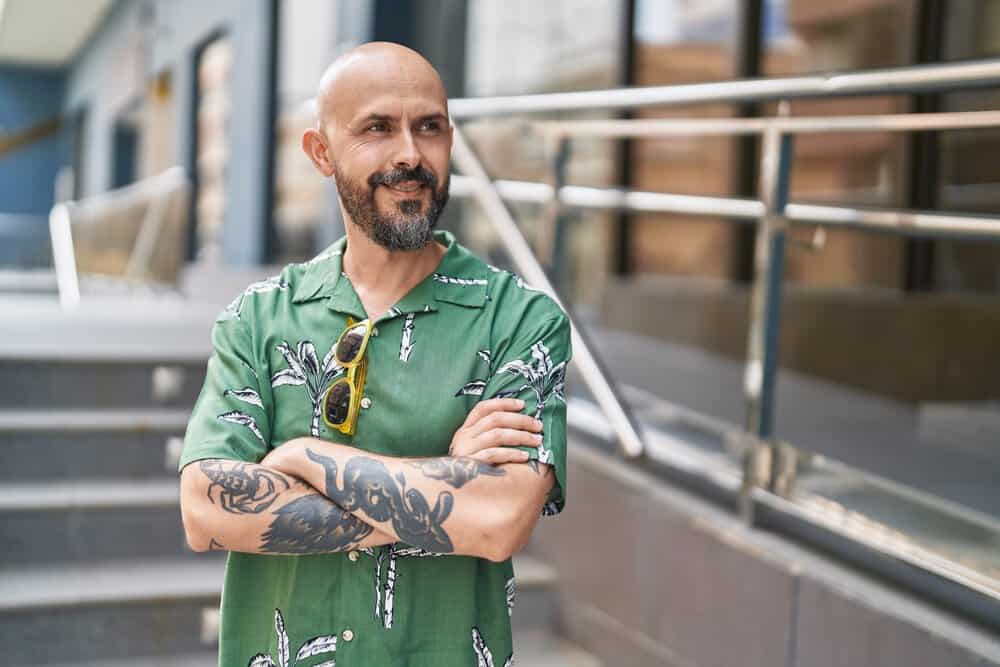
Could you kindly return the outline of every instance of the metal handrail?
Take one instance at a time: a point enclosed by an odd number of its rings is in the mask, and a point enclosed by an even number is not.
[[[461,131],[456,128],[454,132],[453,158],[460,169],[468,174],[473,187],[472,192],[490,219],[499,229],[501,238],[518,270],[527,281],[545,292],[561,305],[561,300],[510,213],[506,208],[482,165],[465,140]],[[573,323],[570,315],[574,362],[617,435],[624,453],[631,458],[642,456],[643,446],[639,434],[637,421],[620,398],[612,380],[602,367],[598,358],[592,351],[589,343],[582,335],[582,330]]]
[[[758,276],[755,280],[745,388],[748,402],[748,428],[765,439],[771,436],[776,346],[776,319],[779,308],[786,225],[807,223],[878,230],[918,236],[1000,237],[1000,221],[996,218],[895,210],[869,210],[787,202],[792,135],[800,133],[929,130],[1000,126],[1000,111],[929,114],[894,114],[816,118],[788,118],[787,100],[782,102],[778,117],[750,119],[668,119],[535,122],[532,127],[556,141],[550,185],[506,182],[503,186],[549,203],[548,219],[560,220],[560,207],[574,202],[595,207],[725,216],[729,220],[755,219],[760,221],[755,259]],[[568,140],[581,136],[616,138],[666,136],[679,134],[725,135],[760,134],[764,140],[761,199],[755,200],[627,191],[618,189],[583,188],[564,185]],[[597,91],[452,100],[449,105],[454,119],[500,114],[699,103],[922,92],[987,86],[1000,81],[1000,59],[965,63],[888,69],[859,73]],[[487,210],[489,219],[509,233],[500,233],[520,270],[542,277],[547,291],[556,294],[506,208],[499,185],[492,182],[460,133],[456,135],[456,159],[476,175],[468,182],[455,178],[452,191],[473,193]],[[599,363],[593,359],[595,375],[587,384],[608,388],[607,408],[625,420],[622,443],[636,439],[635,445],[623,447],[630,457],[642,452],[636,428],[607,378],[599,377]],[[766,248],[762,236],[770,239]]]
[[[980,215],[946,214],[917,211],[859,208],[789,201],[785,208],[785,218],[793,225],[815,225],[895,233],[906,236],[987,239],[1000,236],[1000,218]],[[754,221],[764,214],[764,206],[759,200],[594,187],[568,185],[558,189],[558,201],[565,206],[574,208],[645,213],[666,213],[714,217],[737,223]],[[554,199],[554,189],[550,184],[515,180],[495,180],[494,184],[502,199],[511,202],[545,205]],[[451,194],[458,197],[473,196],[475,185],[469,177],[454,174],[451,178]]]
[[[909,235],[960,238],[1000,238],[1000,218],[919,211],[868,209],[788,202],[793,135],[804,132],[939,130],[1000,126],[1000,112],[819,118],[787,118],[788,103],[781,103],[778,118],[698,120],[582,121],[534,124],[555,140],[549,183],[491,181],[458,131],[455,157],[460,169],[474,177],[452,176],[452,194],[474,194],[508,246],[522,246],[514,259],[520,270],[545,275],[503,203],[504,199],[549,205],[546,219],[562,224],[559,207],[568,206],[706,215],[739,221],[757,221],[750,328],[744,385],[748,403],[747,435],[740,501],[746,521],[755,524],[755,507],[770,508],[827,529],[869,549],[878,563],[887,558],[915,567],[983,596],[991,616],[998,593],[926,548],[900,551],[860,534],[840,531],[810,510],[783,498],[782,486],[795,472],[795,456],[783,461],[784,449],[771,438],[787,225],[811,223]],[[1000,59],[954,64],[912,67],[833,75],[551,94],[452,100],[449,105],[454,119],[527,113],[777,100],[922,93],[990,87],[1000,85]],[[759,199],[686,195],[564,185],[567,141],[578,136],[662,136],[681,133],[736,135],[756,132],[763,137]],[[633,419],[616,419],[608,407],[621,408],[619,396],[594,358],[588,383],[610,388],[600,406],[611,417],[605,425],[623,442],[638,431]],[[933,582],[919,584],[924,593],[982,616],[981,600],[954,595]]]
[[[770,130],[793,134],[813,133],[923,131],[986,128],[1000,125],[1000,111],[969,111],[963,112],[891,114],[813,117],[788,117],[709,119],[664,118],[625,120],[542,121],[530,124],[534,131],[555,138],[577,138],[588,137],[611,138],[652,138],[680,135],[718,135],[731,136],[763,133]]]
[[[756,102],[805,98],[829,98],[851,96],[889,95],[938,92],[950,90],[994,87],[1000,84],[1000,59],[986,59],[959,63],[902,67],[855,72],[675,85],[510,96],[454,99],[449,101],[450,113],[454,119],[557,111],[612,110],[653,106],[674,106],[691,104]]]

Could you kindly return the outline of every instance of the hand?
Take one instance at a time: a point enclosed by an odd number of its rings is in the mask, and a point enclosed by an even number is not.
[[[291,476],[300,476],[294,464],[302,461],[305,457],[304,448],[299,446],[297,439],[293,439],[271,450],[259,463],[266,467]]]
[[[524,406],[524,401],[512,398],[482,400],[471,410],[462,426],[454,435],[449,450],[449,455],[470,457],[479,461],[495,465],[503,463],[522,463],[529,460],[529,453],[511,447],[520,446],[538,447],[542,440],[542,422],[519,412]]]

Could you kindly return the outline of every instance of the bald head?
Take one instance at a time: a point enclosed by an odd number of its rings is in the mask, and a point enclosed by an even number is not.
[[[328,66],[321,78],[316,95],[318,123],[321,129],[330,121],[336,122],[339,110],[353,109],[363,96],[371,99],[373,93],[384,92],[401,97],[417,95],[435,100],[447,115],[447,95],[441,78],[430,62],[417,52],[400,44],[388,42],[370,42],[354,48],[343,54]]]
[[[345,219],[376,243],[391,250],[412,250],[424,247],[431,241],[431,232],[448,198],[449,163],[454,131],[448,117],[446,92],[439,76],[430,63],[415,51],[397,44],[378,42],[358,46],[337,59],[323,74],[317,94],[317,125],[303,131],[302,147],[322,175],[335,179]]]

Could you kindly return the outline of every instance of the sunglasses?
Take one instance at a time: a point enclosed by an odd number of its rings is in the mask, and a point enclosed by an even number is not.
[[[347,374],[330,385],[325,392],[322,401],[324,422],[331,428],[347,435],[354,435],[367,370],[366,349],[374,326],[369,318],[355,324],[352,318],[348,318],[347,327],[341,334],[336,342],[334,354],[336,362],[342,367],[347,369]]]

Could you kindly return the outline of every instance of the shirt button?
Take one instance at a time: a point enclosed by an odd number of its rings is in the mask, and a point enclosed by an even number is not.
[[[352,630],[348,628],[343,631],[342,637],[345,642],[350,642],[354,639],[354,634]]]
[[[348,553],[348,557],[350,561],[355,562],[357,561],[359,557],[359,553],[353,550]]]
[[[360,405],[362,408],[367,409],[371,407],[372,403],[371,399],[366,396],[361,399]]]

